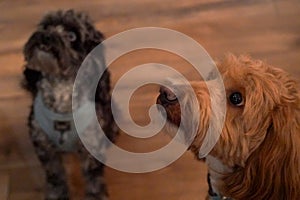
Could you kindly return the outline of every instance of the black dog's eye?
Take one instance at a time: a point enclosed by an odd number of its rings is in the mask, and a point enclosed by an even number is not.
[[[229,96],[230,103],[231,102],[233,105],[238,106],[243,106],[244,104],[244,102],[242,94],[239,92],[235,92],[233,93]]]
[[[74,42],[77,38],[76,34],[73,32],[68,32],[67,35],[68,40],[72,42]]]

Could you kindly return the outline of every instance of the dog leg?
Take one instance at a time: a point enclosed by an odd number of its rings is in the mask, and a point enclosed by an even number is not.
[[[81,161],[83,174],[86,184],[86,196],[85,200],[107,200],[108,198],[108,194],[106,184],[104,178],[104,165],[92,156],[85,148],[82,144],[81,144],[79,148],[79,153]]]
[[[39,128],[36,127],[31,130],[30,134],[35,150],[42,165],[45,171],[46,175],[46,191],[45,200],[69,200],[68,190],[65,171],[63,165],[61,155],[57,150],[52,142],[48,138],[46,134]]]

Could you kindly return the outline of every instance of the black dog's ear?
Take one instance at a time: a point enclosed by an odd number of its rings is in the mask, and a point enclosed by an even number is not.
[[[112,103],[111,102],[110,89],[110,75],[109,71],[105,70],[102,75],[97,86],[96,91],[95,98],[95,102],[99,103],[99,102],[103,105]]]
[[[30,69],[25,66],[25,68],[23,72],[24,78],[21,84],[22,84],[22,87],[30,92],[34,95],[37,93],[37,83],[42,77],[42,76],[41,72],[34,70]]]
[[[104,105],[108,103],[110,103],[110,95],[108,95],[110,92],[110,73],[106,70],[105,70],[102,75],[101,79],[100,79],[96,90],[95,101]],[[88,34],[87,34],[84,46],[87,52],[88,53],[89,53],[98,45],[105,39],[103,34],[95,28],[92,24],[92,23],[87,21],[86,24]],[[101,50],[100,56],[101,54],[103,58],[99,58],[102,67],[105,67],[106,65],[103,51],[103,47],[98,49]]]
[[[91,51],[99,44],[104,40],[104,36],[100,31],[96,30],[94,26],[90,23],[87,22],[86,24],[88,35],[87,33],[85,41],[84,46],[88,54]]]

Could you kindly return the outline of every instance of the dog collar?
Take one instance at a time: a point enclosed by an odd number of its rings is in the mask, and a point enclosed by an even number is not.
[[[73,112],[67,113],[60,113],[54,112],[47,107],[43,102],[41,93],[38,93],[34,101],[34,115],[35,119],[38,123],[42,129],[47,135],[52,142],[60,149],[64,151],[72,151],[76,150],[77,146],[78,138],[79,140],[78,134],[82,134],[91,122],[92,118],[90,110],[92,102],[88,101],[72,113]],[[73,117],[73,113],[82,116],[82,120],[78,121],[75,128],[75,126]]]

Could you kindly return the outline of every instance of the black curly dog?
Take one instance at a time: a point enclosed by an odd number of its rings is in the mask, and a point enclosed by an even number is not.
[[[72,116],[72,94],[73,86],[76,74],[82,62],[89,52],[100,43],[104,38],[103,34],[96,30],[88,16],[82,13],[76,12],[72,10],[66,11],[58,11],[47,14],[38,25],[36,30],[31,36],[24,47],[25,65],[23,87],[32,93],[33,103],[29,118],[30,136],[39,159],[45,169],[46,177],[46,199],[52,200],[57,199],[64,200],[70,198],[68,190],[65,172],[62,161],[62,154],[65,152],[77,152],[81,160],[83,174],[86,181],[86,190],[85,198],[90,200],[95,199],[106,200],[108,195],[103,175],[104,165],[91,156],[78,138],[76,128],[74,131],[74,125]],[[102,128],[110,140],[114,141],[118,131],[111,112],[110,77],[109,73],[106,69],[99,82],[96,91],[96,95],[91,95],[90,101],[94,101],[98,120]],[[81,105],[81,99],[86,95],[78,94],[74,94],[78,104],[73,106],[76,107],[78,112],[84,112],[83,105]],[[87,124],[81,134],[89,134],[95,131],[94,127]],[[88,87],[82,85],[82,93],[89,92]]]

